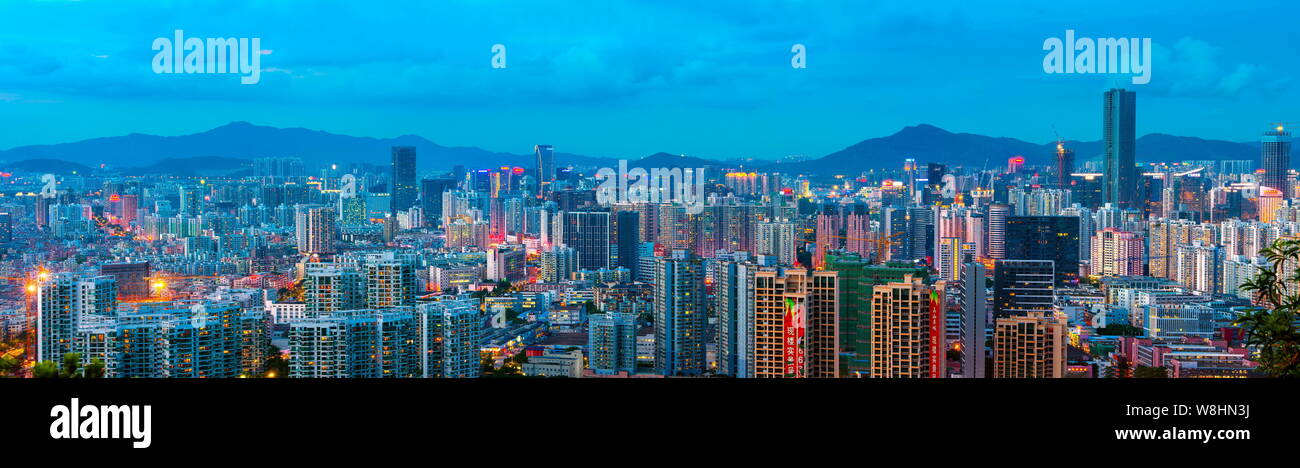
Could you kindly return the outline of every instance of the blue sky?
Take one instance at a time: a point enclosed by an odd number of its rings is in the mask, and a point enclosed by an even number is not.
[[[1158,132],[1238,141],[1253,140],[1271,120],[1300,121],[1300,84],[1296,84],[1299,10],[1295,2],[1053,2],[672,0],[640,1],[199,1],[7,1],[0,9],[0,148],[133,133],[175,135],[197,132],[232,121],[378,137],[418,134],[441,144],[525,153],[536,143],[551,143],[561,152],[632,158],[659,151],[723,158],[827,154],[866,138],[890,134],[907,124],[928,123],[951,130],[1048,142],[1057,130],[1065,139],[1099,139],[1101,91],[1118,83],[1139,92],[1138,133]],[[1062,37],[1068,28],[1081,37],[1150,37],[1155,43],[1151,84],[1133,86],[1125,76],[1044,74],[1042,43],[1048,37]],[[260,37],[263,50],[261,83],[242,86],[234,75],[154,75],[152,39],[170,36],[176,28],[193,37]],[[807,46],[807,69],[790,68],[791,45]],[[507,69],[490,68],[492,44],[507,46]]]

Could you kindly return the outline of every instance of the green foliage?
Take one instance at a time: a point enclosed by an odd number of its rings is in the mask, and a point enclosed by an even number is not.
[[[32,376],[35,378],[57,378],[61,377],[58,364],[53,361],[40,361],[35,364],[32,369]]]
[[[98,358],[94,358],[92,362],[84,367],[83,372],[85,378],[104,378],[106,371],[106,363]]]
[[[290,370],[288,360],[283,356],[278,346],[270,346],[265,361],[265,366],[263,373],[263,377],[289,377]]]
[[[0,377],[8,377],[17,375],[17,374],[22,367],[22,361],[17,358],[9,356],[0,356]]]
[[[1242,284],[1241,289],[1252,293],[1256,303],[1264,306],[1252,308],[1238,318],[1236,324],[1246,330],[1247,344],[1258,350],[1261,371],[1268,375],[1278,377],[1300,377],[1300,334],[1296,326],[1297,311],[1300,307],[1300,288],[1288,288],[1287,283],[1300,284],[1300,269],[1296,268],[1300,263],[1300,238],[1280,238],[1269,247],[1261,251],[1261,255],[1268,259],[1269,265],[1261,268],[1257,274]]]
[[[68,353],[63,356],[62,365],[54,361],[42,361],[35,364],[32,370],[32,377],[37,378],[103,378],[106,373],[106,366],[104,362],[96,357],[90,364],[83,366],[81,362],[81,355],[77,353]]]
[[[1111,324],[1097,329],[1096,330],[1097,334],[1101,335],[1116,336],[1123,336],[1130,337],[1141,336],[1146,332],[1141,328],[1125,324]]]

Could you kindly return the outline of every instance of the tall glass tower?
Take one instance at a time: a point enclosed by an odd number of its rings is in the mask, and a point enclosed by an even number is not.
[[[1262,167],[1265,171],[1262,176],[1261,185],[1279,190],[1285,200],[1290,198],[1294,195],[1286,176],[1290,166],[1290,135],[1283,126],[1279,125],[1275,129],[1265,132],[1262,139]]]
[[[396,146],[391,148],[392,160],[392,182],[390,211],[395,214],[398,212],[407,210],[414,206],[419,192],[416,182],[416,148],[411,146]]]
[[[554,153],[552,145],[535,145],[535,151],[537,162],[537,178],[539,185],[539,191],[544,192],[548,189],[550,184],[556,179],[556,172],[554,160]]]
[[[1135,208],[1137,204],[1137,186],[1135,160],[1135,127],[1136,97],[1134,92],[1118,89],[1112,89],[1104,93],[1103,127],[1104,155],[1104,201],[1122,208]]]

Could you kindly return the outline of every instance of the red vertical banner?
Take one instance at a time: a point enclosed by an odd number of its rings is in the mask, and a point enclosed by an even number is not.
[[[806,315],[804,304],[798,303],[791,298],[784,298],[785,309],[783,328],[783,346],[785,362],[785,377],[800,378],[804,376],[805,358],[804,343],[805,339]]]
[[[929,296],[929,339],[928,344],[930,356],[930,363],[928,373],[930,378],[940,378],[946,358],[944,342],[944,332],[943,328],[944,318],[942,301],[937,291],[932,289]]]

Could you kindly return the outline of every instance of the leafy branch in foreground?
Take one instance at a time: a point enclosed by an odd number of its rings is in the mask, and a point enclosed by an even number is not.
[[[1260,370],[1270,376],[1283,377],[1300,377],[1300,334],[1297,330],[1296,322],[1297,312],[1300,308],[1300,263],[1300,238],[1281,238],[1259,253],[1268,260],[1269,265],[1260,268],[1259,272],[1241,285],[1242,290],[1251,292],[1257,307],[1250,308],[1236,320],[1236,325],[1246,329],[1247,345],[1255,347],[1259,352]]]

